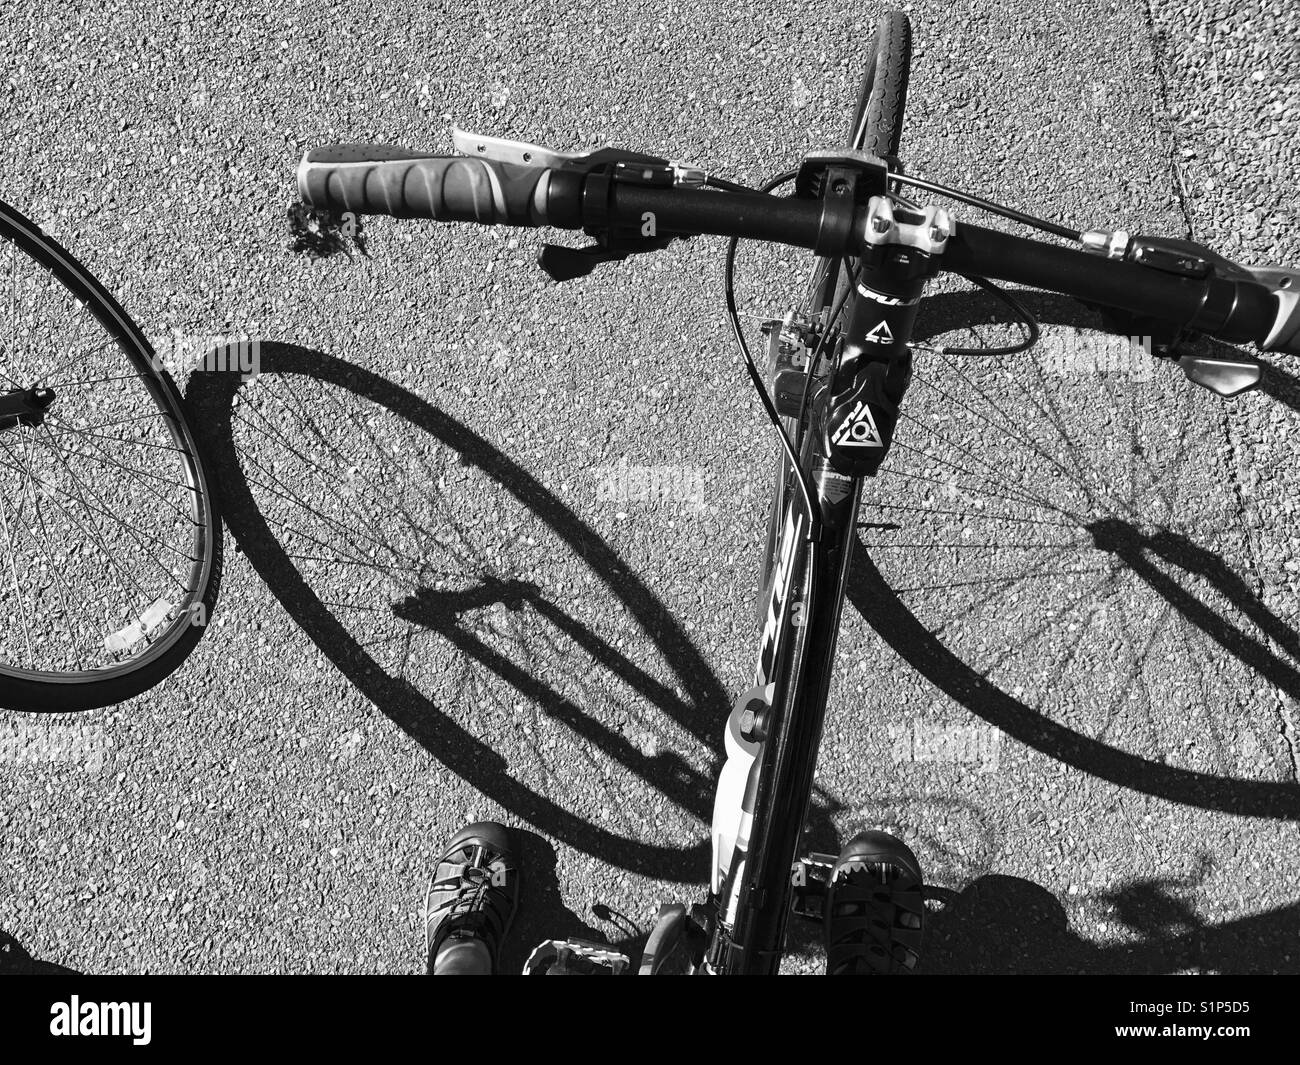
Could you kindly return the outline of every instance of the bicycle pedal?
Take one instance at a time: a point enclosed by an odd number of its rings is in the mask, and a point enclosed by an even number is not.
[[[524,975],[621,975],[630,974],[631,963],[628,956],[605,945],[578,939],[571,938],[566,940],[555,940],[545,941],[536,948],[529,957],[524,967]]]
[[[821,854],[811,854],[793,864],[791,873],[793,914],[819,924],[824,921],[826,892],[832,867],[837,860],[837,856]],[[957,891],[937,885],[923,884],[921,888],[924,900],[946,906],[952,903],[958,896]]]
[[[792,912],[799,917],[821,924],[824,918],[826,894],[832,869],[838,859],[837,855],[814,853],[798,860],[791,866]]]

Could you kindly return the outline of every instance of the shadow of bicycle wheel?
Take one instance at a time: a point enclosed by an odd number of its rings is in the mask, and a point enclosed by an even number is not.
[[[1203,693],[1229,683],[1217,675],[1230,668],[1266,702],[1275,690],[1300,699],[1300,639],[1202,537],[1233,527],[1230,493],[1213,476],[1213,445],[1191,442],[1213,398],[1199,398],[1173,365],[1147,366],[1146,393],[1126,407],[1125,390],[1093,365],[1080,375],[1085,393],[1070,393],[1027,354],[996,359],[954,359],[937,355],[919,370],[921,397],[876,485],[864,495],[863,522],[847,597],[877,635],[935,689],[1024,744],[1060,762],[1140,793],[1242,816],[1300,819],[1300,788],[1282,763],[1262,770],[1284,779],[1256,779],[1231,773],[1233,732],[1214,720],[1215,702]],[[1008,324],[1007,312],[984,295],[958,293],[928,300],[917,333],[922,341],[971,324]],[[1089,329],[1096,319],[1070,300],[1017,292],[1041,322]],[[1169,700],[1179,684],[1179,697],[1198,702],[1197,738],[1212,768],[1173,763],[1186,746],[1187,714]],[[1136,703],[1142,704],[1151,736],[1120,736],[1113,723]],[[1153,660],[1185,662],[1186,669],[1161,665],[1164,688],[1146,681]],[[1276,370],[1264,376],[1269,395],[1287,391]],[[1102,455],[1106,431],[1120,446]],[[896,523],[877,522],[874,507]],[[1080,394],[1094,409],[1078,411]]]
[[[533,475],[444,411],[391,382],[332,356],[291,344],[262,343],[256,402],[266,407],[268,390],[282,388],[287,398],[307,381],[382,414],[407,432],[408,467],[387,473],[419,482],[420,493],[383,501],[388,474],[355,489],[325,439],[235,439],[255,421],[232,376],[195,373],[186,394],[215,470],[225,519],[240,550],[298,624],[351,683],[424,748],[466,782],[549,836],[629,871],[695,884],[706,879],[712,788],[729,697],[676,619],[609,546]],[[530,521],[564,563],[553,573],[536,560],[505,567],[511,539],[499,514],[478,522],[462,510],[489,496],[503,497],[513,509],[509,521]],[[445,477],[414,453],[422,436],[453,476],[476,478],[439,530],[415,504],[438,497]],[[297,530],[276,510],[313,471],[301,452],[308,449],[346,513],[322,521],[315,501],[295,503]],[[600,785],[586,800],[617,808],[640,833],[610,829],[564,804],[576,760]],[[398,583],[368,587],[364,610],[401,630],[401,639],[352,624],[359,600],[341,601],[332,573],[346,569],[349,587],[397,569],[409,570]],[[583,614],[570,593],[573,567],[580,567],[608,612]],[[676,846],[659,843],[651,807],[668,806],[676,837],[695,837]],[[345,433],[376,452],[389,448],[360,420]],[[540,737],[521,759],[501,753],[521,730]],[[321,424],[354,415],[326,405],[315,414]],[[383,512],[364,509],[367,492],[377,497]],[[478,538],[470,551],[463,533],[473,524]],[[644,739],[654,729],[672,742]],[[543,769],[526,782],[535,761]],[[448,676],[462,687],[448,692]],[[415,545],[398,541],[419,534]]]

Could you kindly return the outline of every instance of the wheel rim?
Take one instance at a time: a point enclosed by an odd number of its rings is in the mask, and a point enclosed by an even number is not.
[[[193,627],[207,622],[202,600],[212,569],[214,518],[202,470],[173,393],[155,367],[153,354],[124,314],[71,257],[18,214],[0,204],[0,550],[0,676],[37,684],[79,686],[125,677],[163,657]]]

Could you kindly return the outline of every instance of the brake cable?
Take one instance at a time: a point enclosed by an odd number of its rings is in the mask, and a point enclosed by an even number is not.
[[[759,190],[743,184],[730,181],[712,176],[707,176],[704,180],[704,185],[726,191],[751,193]]]
[[[892,171],[889,176],[891,180],[922,189],[971,205],[991,213],[998,214],[1031,227],[1045,231],[1077,243],[1082,241],[1082,232],[998,204],[992,201],[934,182]]]
[[[1038,322],[1027,308],[1011,294],[985,277],[968,274],[959,275],[984,289],[1011,309],[1026,328],[1026,339],[1019,344],[987,348],[967,348],[946,346],[940,350],[942,354],[963,357],[986,357],[1016,354],[1029,350],[1038,342],[1040,334]],[[891,173],[891,179],[945,196],[1077,242],[1081,242],[1082,234],[1067,227],[1000,205],[981,197],[965,193],[944,185],[900,173]],[[890,197],[910,206],[915,206],[909,198],[895,192],[889,192]]]
[[[1011,308],[1025,327],[1027,334],[1026,339],[1017,344],[999,347],[979,348],[966,348],[946,346],[941,349],[942,354],[963,357],[989,357],[1016,354],[1030,349],[1037,343],[1040,335],[1038,322],[1023,304],[1008,292],[988,279],[977,275],[961,274],[961,276],[982,288]]]
[[[772,401],[745,338],[736,303],[734,288],[734,265],[740,238],[732,237],[728,244],[724,275],[724,287],[728,314],[736,341],[740,348],[748,373],[769,418],[777,432],[794,478],[799,487],[809,522],[808,539],[819,539],[821,523],[818,512],[813,503],[813,492],[800,466],[797,454]],[[795,178],[798,172],[792,170],[779,175],[765,183],[758,191],[766,193]]]

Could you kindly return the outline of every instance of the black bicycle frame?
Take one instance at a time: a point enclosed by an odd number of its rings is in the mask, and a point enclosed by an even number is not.
[[[768,601],[757,683],[772,682],[775,686],[766,734],[747,857],[749,890],[738,899],[736,919],[728,934],[721,931],[712,956],[714,971],[731,974],[772,974],[779,969],[790,911],[792,864],[797,857],[810,803],[856,530],[863,477],[835,469],[838,459],[828,428],[837,411],[851,409],[856,397],[873,396],[871,384],[892,368],[910,377],[910,336],[924,284],[912,264],[885,262],[875,267],[862,266],[850,280],[851,288],[844,307],[848,322],[834,370],[818,394],[811,396],[809,426],[801,439],[800,466],[809,478],[818,520],[810,523],[800,492],[785,491],[786,509],[778,549],[790,550],[787,537],[797,538],[788,563],[779,552],[766,595]],[[894,419],[873,404],[882,441],[874,456],[873,471],[887,451]],[[824,294],[834,291],[837,265],[831,262]],[[770,647],[783,649],[770,663],[763,661]]]

